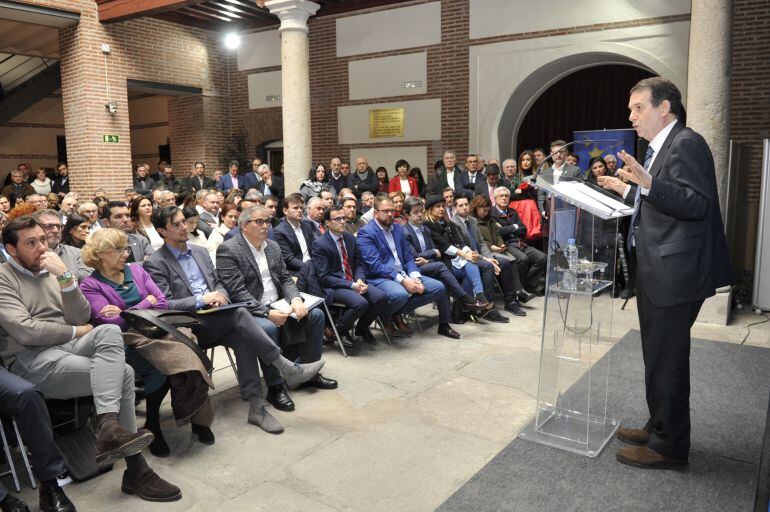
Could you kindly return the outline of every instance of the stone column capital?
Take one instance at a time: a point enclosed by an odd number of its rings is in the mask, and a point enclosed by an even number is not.
[[[275,15],[282,21],[278,32],[291,31],[300,31],[306,33],[308,32],[307,21],[309,17],[315,14],[320,7],[320,4],[307,0],[269,0],[264,3],[264,7],[268,8],[271,14]]]

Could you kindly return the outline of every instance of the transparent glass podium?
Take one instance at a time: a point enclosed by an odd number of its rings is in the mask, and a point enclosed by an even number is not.
[[[607,408],[608,380],[611,361],[609,351],[616,341],[612,326],[612,313],[617,244],[618,219],[630,214],[632,210],[608,193],[577,180],[555,180],[551,177],[539,177],[536,184],[551,195],[550,232],[548,242],[546,289],[542,332],[536,418],[521,434],[521,438],[591,457],[597,456],[619,427],[619,420],[612,417]],[[574,239],[578,250],[577,268],[568,267],[567,248],[569,239]],[[568,272],[575,278],[564,279]]]

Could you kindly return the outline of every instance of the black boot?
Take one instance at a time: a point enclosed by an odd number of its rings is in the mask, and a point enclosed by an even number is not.
[[[168,457],[170,454],[170,449],[163,436],[160,424],[159,409],[164,399],[170,388],[168,378],[161,387],[146,396],[146,420],[144,428],[152,432],[154,436],[154,440],[149,446],[149,450],[151,454],[157,457]]]

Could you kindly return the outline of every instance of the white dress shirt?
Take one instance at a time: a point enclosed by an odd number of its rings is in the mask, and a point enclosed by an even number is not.
[[[309,251],[303,232],[301,228],[301,223],[295,227],[290,221],[289,224],[292,228],[296,236],[302,252],[303,258],[303,262],[311,259],[310,256]]]
[[[258,249],[253,246],[246,237],[244,237],[255,259],[260,272],[260,277],[262,282],[263,290],[262,296],[259,299],[261,305],[268,306],[279,299],[278,291],[272,279],[269,268],[265,252],[264,251],[268,243],[264,240]]]

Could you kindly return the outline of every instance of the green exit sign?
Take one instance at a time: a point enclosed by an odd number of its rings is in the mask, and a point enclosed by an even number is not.
[[[108,143],[119,143],[119,135],[115,134],[104,134],[103,137],[103,142]]]

